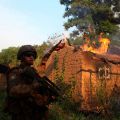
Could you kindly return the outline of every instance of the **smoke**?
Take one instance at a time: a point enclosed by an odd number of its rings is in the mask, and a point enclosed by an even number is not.
[[[116,33],[111,36],[111,39],[114,41],[119,41],[120,43],[120,31]]]

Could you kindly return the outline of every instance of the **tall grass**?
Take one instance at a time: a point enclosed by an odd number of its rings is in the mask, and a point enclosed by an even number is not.
[[[47,120],[120,120],[120,116],[119,112],[120,108],[119,109],[117,105],[116,107],[116,96],[115,98],[113,94],[110,102],[112,110],[112,111],[114,114],[113,116],[107,117],[100,115],[92,114],[88,113],[87,115],[83,113],[82,113],[77,109],[79,105],[80,104],[76,104],[69,96],[69,98],[65,97],[64,99],[62,98],[63,99],[58,99],[58,101],[54,103],[49,106],[49,119]],[[0,91],[0,120],[11,120],[9,115],[3,111],[4,109],[4,105],[5,101],[6,93],[5,91]],[[100,100],[101,102],[101,99]]]
[[[0,92],[0,120],[11,120],[10,116],[6,113],[4,112],[4,108],[5,102],[6,92],[2,90]]]

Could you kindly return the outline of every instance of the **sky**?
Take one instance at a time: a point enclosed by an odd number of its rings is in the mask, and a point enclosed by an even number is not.
[[[67,33],[64,28],[63,25],[65,21],[65,20],[63,17],[63,16],[65,9],[59,2],[59,0],[0,0],[0,52],[2,49],[6,49],[9,47],[17,47],[25,44],[38,45],[42,44],[45,40],[46,42],[49,36],[53,36],[56,32],[58,34]]]

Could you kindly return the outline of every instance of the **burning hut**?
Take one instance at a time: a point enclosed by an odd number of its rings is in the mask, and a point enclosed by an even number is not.
[[[66,38],[60,41],[56,45],[51,48],[49,52],[45,54],[43,58],[39,67],[41,71],[39,73],[43,73],[48,76],[51,80],[55,82],[56,78],[60,78],[57,80],[62,80],[66,83],[68,83],[72,85],[72,96],[74,100],[78,103],[80,102],[80,109],[83,110],[98,110],[100,105],[104,100],[104,104],[112,94],[114,90],[115,90],[119,91],[120,87],[120,57],[119,55],[109,54],[107,52],[107,48],[109,47],[110,41],[109,39],[100,37],[98,41],[102,44],[99,48],[91,47],[93,46],[88,46],[89,40],[87,40],[86,44],[82,45],[84,46],[77,47],[70,45]],[[118,98],[119,98],[120,101],[120,95]]]

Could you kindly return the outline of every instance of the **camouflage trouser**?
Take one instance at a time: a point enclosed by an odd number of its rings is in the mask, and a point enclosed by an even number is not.
[[[18,114],[11,114],[12,116],[12,120],[47,120],[48,118],[48,111],[47,107],[40,107],[36,108],[33,112],[34,113],[29,114],[25,112],[25,111]]]

